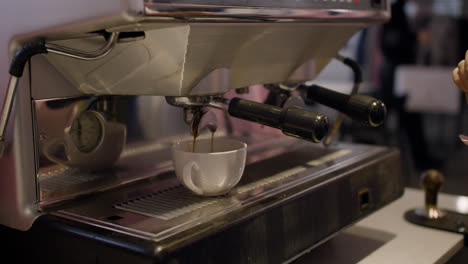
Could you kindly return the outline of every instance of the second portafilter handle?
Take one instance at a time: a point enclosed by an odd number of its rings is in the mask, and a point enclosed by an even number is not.
[[[310,86],[304,86],[300,88],[307,88],[307,98],[337,110],[357,121],[362,122],[375,128],[384,122],[386,115],[386,107],[382,101],[372,97],[364,95],[349,95],[341,93],[316,85],[312,85]]]
[[[297,107],[283,108],[238,98],[232,98],[229,103],[228,113],[231,116],[276,128],[281,129],[284,134],[298,138],[303,139],[317,143],[321,141],[328,131],[328,118],[321,114],[310,111]]]

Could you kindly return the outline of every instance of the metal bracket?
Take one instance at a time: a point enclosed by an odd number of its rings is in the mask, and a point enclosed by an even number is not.
[[[32,56],[49,52],[77,59],[86,60],[95,60],[103,57],[110,53],[119,38],[119,32],[112,32],[109,36],[105,45],[101,48],[95,51],[88,52],[86,51],[81,51],[41,41],[28,43],[21,48],[15,55],[12,60],[9,71],[10,75],[9,85],[8,86],[0,117],[0,158],[2,157],[5,149],[6,141],[6,129],[11,113],[11,111],[17,88],[19,78],[22,76],[25,64]]]

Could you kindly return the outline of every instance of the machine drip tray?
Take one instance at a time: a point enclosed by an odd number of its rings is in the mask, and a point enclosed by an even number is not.
[[[151,258],[176,259],[182,263],[214,263],[221,258],[231,263],[245,263],[247,259],[259,263],[273,263],[287,261],[307,249],[401,196],[403,192],[403,180],[399,150],[376,146],[349,144],[340,144],[327,149],[317,144],[302,143],[293,147],[282,147],[282,151],[273,156],[262,152],[250,153],[248,158],[254,161],[247,165],[243,177],[238,186],[225,195],[216,197],[201,197],[193,194],[180,184],[172,171],[128,186],[102,193],[64,205],[49,213],[54,216],[140,240],[145,245],[152,245]],[[268,159],[260,159],[263,154]],[[219,248],[214,252],[211,248]]]
[[[193,195],[192,193],[181,185],[178,185],[171,188],[164,189],[157,192],[124,201],[114,205],[115,208],[165,220],[170,220],[177,217],[191,212],[217,202],[218,200]]]
[[[180,184],[148,194],[125,200],[114,205],[115,208],[135,213],[157,218],[164,220],[170,220],[196,210],[200,210],[209,205],[215,208],[215,203],[222,203],[225,211],[230,206],[238,205],[238,202],[249,200],[247,198],[259,198],[263,194],[279,189],[285,185],[291,185],[304,177],[296,177],[301,173],[307,171],[307,167],[315,166],[341,158],[353,152],[349,149],[338,149],[322,156],[318,159],[304,163],[308,166],[297,166],[283,170],[268,177],[262,178],[256,181],[241,185],[229,193],[215,198],[209,197],[196,196]],[[306,178],[311,178],[308,174]]]

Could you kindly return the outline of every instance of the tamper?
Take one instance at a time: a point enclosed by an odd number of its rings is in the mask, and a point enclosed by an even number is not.
[[[425,217],[429,219],[437,219],[445,217],[446,213],[440,210],[437,205],[438,191],[439,193],[440,188],[444,182],[444,178],[441,172],[437,170],[432,169],[424,172],[421,175],[420,183],[422,188],[424,189],[425,195],[425,204],[424,208],[419,208],[415,209],[414,213],[419,216]]]
[[[425,193],[425,204],[424,208],[409,209],[404,216],[406,220],[414,224],[431,228],[453,232],[465,235],[465,244],[468,245],[468,235],[467,231],[468,223],[468,215],[454,211],[443,209],[445,210],[439,210],[437,203],[438,193],[444,181],[444,177],[441,172],[431,169],[422,173],[420,183]]]

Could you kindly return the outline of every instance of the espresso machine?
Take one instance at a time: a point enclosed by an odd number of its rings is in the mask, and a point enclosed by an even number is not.
[[[325,87],[309,84],[332,59],[340,60],[354,69],[356,86],[360,81],[358,65],[336,54],[359,29],[387,21],[390,15],[388,0],[233,1],[229,0],[107,0],[94,1],[48,0],[37,2],[13,1],[1,4],[2,29],[0,63],[0,83],[3,105],[0,120],[0,221],[2,236],[13,249],[9,252],[29,252],[18,257],[51,263],[69,261],[80,263],[289,263],[346,227],[400,197],[404,187],[399,151],[388,147],[331,141],[340,123],[313,109],[316,104],[325,105],[367,126],[376,127],[385,121],[385,105],[377,99],[356,93],[344,94]],[[247,164],[241,180],[233,190],[223,196],[207,197],[193,194],[177,180],[170,154],[171,145],[178,141],[209,137],[213,131],[215,138],[236,138],[248,143]],[[206,128],[215,123],[216,132]]]

